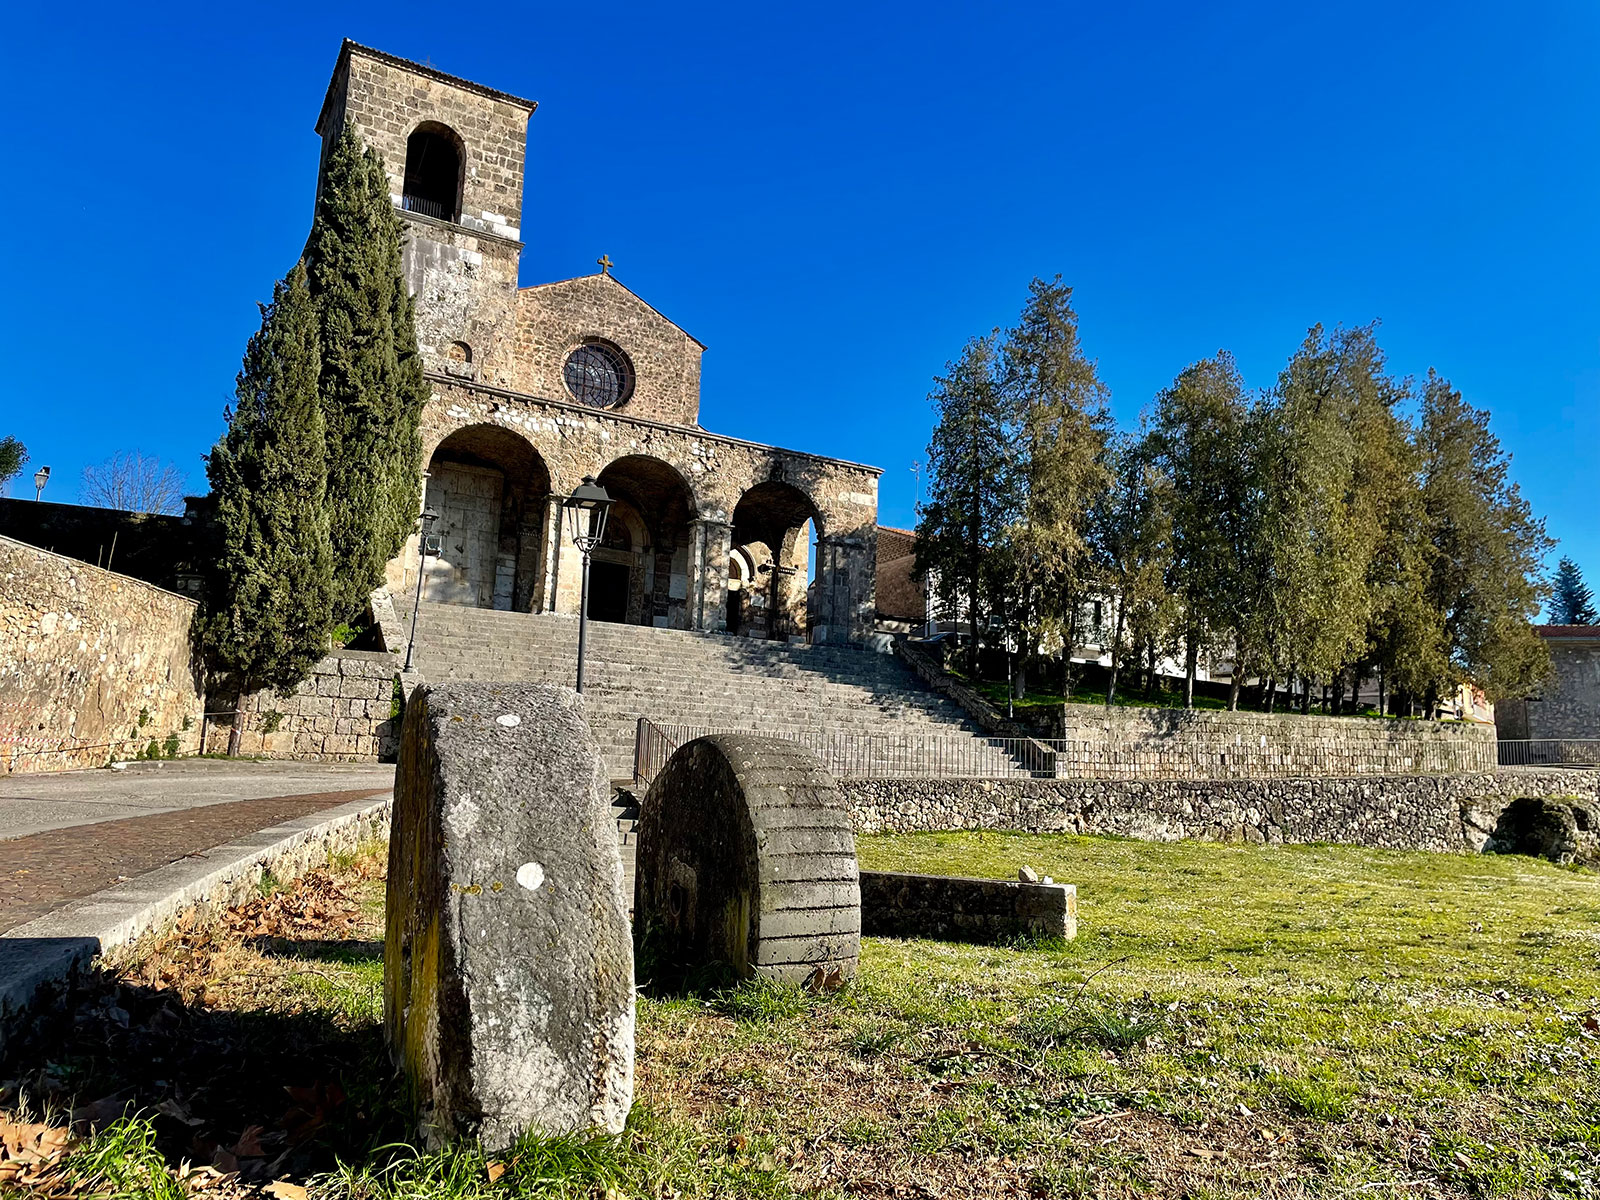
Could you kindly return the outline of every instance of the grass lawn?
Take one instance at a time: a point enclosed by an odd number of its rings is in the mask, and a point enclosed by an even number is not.
[[[188,1195],[164,1167],[185,1157],[308,1186],[311,1198],[786,1196],[951,1197],[1600,1196],[1600,876],[1518,857],[1439,856],[1330,847],[1243,847],[999,834],[943,834],[860,839],[864,867],[1010,877],[1021,863],[1080,887],[1080,936],[1074,943],[993,947],[867,938],[858,983],[829,997],[753,985],[701,997],[641,999],[636,1112],[620,1140],[534,1139],[492,1163],[467,1150],[429,1156],[385,1145],[403,1136],[381,1047],[381,883],[370,855],[252,904],[218,930],[187,929],[81,1000],[76,1035],[46,1051],[47,1063],[16,1083],[20,1095],[142,1105],[149,1120],[116,1125],[72,1149],[53,1175],[86,1195]],[[243,1194],[239,1179],[208,1180],[206,1195]]]

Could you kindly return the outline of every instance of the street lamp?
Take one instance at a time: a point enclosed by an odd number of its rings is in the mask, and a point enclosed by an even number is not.
[[[50,477],[51,469],[49,466],[43,466],[35,475],[34,480],[36,488],[36,501],[40,500],[42,496],[42,491]]]
[[[427,508],[420,516],[419,558],[416,596],[411,618],[407,650],[403,671],[408,672],[412,670],[413,653],[418,614],[422,597],[422,591],[426,560],[430,550],[437,553],[437,547],[430,532],[433,523],[439,519],[439,512]]]
[[[597,484],[593,476],[585,476],[580,485],[564,502],[572,541],[582,554],[582,574],[576,692],[583,693],[587,627],[587,599],[592,551],[602,543],[608,513],[613,501],[604,488]]]

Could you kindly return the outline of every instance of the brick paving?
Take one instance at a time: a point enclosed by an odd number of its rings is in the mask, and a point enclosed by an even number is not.
[[[0,933],[16,928],[70,901],[89,896],[114,884],[284,822],[363,798],[383,795],[386,788],[370,786],[351,790],[251,799],[49,830],[0,843]]]

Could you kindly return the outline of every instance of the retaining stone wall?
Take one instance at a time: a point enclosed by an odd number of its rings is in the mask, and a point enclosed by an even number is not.
[[[1186,780],[846,780],[839,783],[858,833],[986,829],[1124,836],[1157,841],[1192,839],[1270,843],[1332,842],[1396,849],[1437,851],[1482,850],[1506,805],[1521,797],[1566,796],[1600,799],[1600,771],[1510,769],[1449,776],[1202,781]]]
[[[203,707],[201,667],[191,648],[191,628],[197,606],[192,600],[127,576],[0,536],[0,773],[103,766],[112,757],[127,758],[175,734],[179,753],[193,753],[198,744]]]
[[[1493,770],[1497,760],[1493,726],[1408,720],[1150,708],[1066,705],[1062,714],[1056,761],[1058,779],[1234,779],[1380,775],[1459,774]]]
[[[318,661],[310,676],[287,697],[266,689],[246,697],[240,754],[308,761],[393,761],[398,746],[399,718],[391,719],[395,679],[399,672],[399,659],[387,652],[342,651]],[[232,724],[232,695],[219,695],[211,705],[214,715],[207,724],[206,751],[225,753]]]

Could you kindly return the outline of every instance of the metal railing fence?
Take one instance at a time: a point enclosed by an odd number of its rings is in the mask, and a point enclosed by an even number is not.
[[[1497,753],[1499,766],[1559,766],[1592,767],[1600,766],[1600,738],[1565,738],[1561,739],[1501,739],[1498,743]]]
[[[657,723],[641,718],[635,738],[635,779],[648,784],[679,746],[695,738],[715,734],[768,734],[807,745],[836,778],[1046,778],[1099,780],[1173,780],[1214,781],[1239,779],[1407,776],[1467,774],[1493,769],[1498,763],[1493,741],[1486,737],[1456,737],[1331,745],[1312,739],[1260,739],[1250,743],[1231,735],[1211,740],[1138,740],[1121,744],[1100,739],[1038,739],[975,735],[947,736],[917,731],[884,735],[816,730],[778,732]],[[1586,759],[1569,740],[1565,758],[1549,748],[1531,755],[1499,755],[1499,765],[1582,763],[1600,756],[1600,740],[1588,745]]]
[[[680,746],[697,738],[721,734],[752,734],[794,741],[813,751],[826,769],[837,778],[1015,778],[1054,777],[1054,756],[1037,739],[970,736],[956,737],[916,734],[859,734],[826,730],[788,731],[735,730],[718,727],[658,724],[640,717],[637,727],[634,770],[636,781],[648,785]]]

